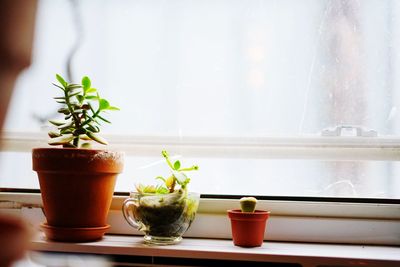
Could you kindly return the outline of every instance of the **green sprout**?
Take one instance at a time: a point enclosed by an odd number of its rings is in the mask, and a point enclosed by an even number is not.
[[[190,178],[186,174],[185,172],[198,170],[200,168],[196,165],[189,167],[181,167],[181,162],[178,160],[172,163],[172,162],[167,151],[163,150],[162,154],[171,170],[171,174],[167,179],[161,176],[157,176],[156,179],[163,181],[163,185],[153,186],[154,185],[146,186],[140,184],[136,186],[137,191],[141,193],[146,193],[165,194],[172,193],[176,191],[175,187],[178,185],[180,186],[180,190],[187,191],[187,186],[190,182]]]
[[[112,105],[105,99],[100,97],[98,91],[91,86],[91,80],[86,75],[82,79],[81,84],[75,84],[66,82],[63,77],[57,74],[56,78],[60,84],[52,84],[63,91],[63,95],[58,97],[54,97],[57,103],[62,104],[62,107],[57,111],[64,116],[64,120],[49,120],[50,123],[57,127],[57,131],[50,131],[48,134],[50,138],[48,145],[62,145],[63,147],[84,148],[91,147],[88,141],[92,140],[96,142],[105,145],[109,144],[105,139],[98,135],[100,131],[101,122],[112,123],[101,115],[104,112],[118,110],[120,109]],[[87,142],[81,144],[80,139]]]

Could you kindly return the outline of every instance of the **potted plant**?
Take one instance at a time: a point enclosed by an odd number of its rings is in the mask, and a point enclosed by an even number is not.
[[[231,221],[231,225],[233,241],[236,246],[249,247],[254,247],[261,246],[263,242],[266,225],[266,221],[268,218],[270,212],[262,210],[255,210],[257,199],[253,197],[244,197],[240,199],[240,203],[241,209],[228,210],[228,215]]]
[[[50,139],[48,143],[54,146],[62,146],[55,148],[35,148],[32,152],[33,169],[38,175],[46,222],[41,225],[47,237],[52,240],[76,242],[93,241],[101,238],[109,227],[106,222],[108,211],[110,207],[117,175],[123,170],[123,153],[99,149],[91,149],[90,140],[105,145],[107,140],[99,136],[101,122],[110,122],[102,116],[105,111],[119,110],[110,104],[107,100],[100,97],[96,89],[92,87],[90,79],[86,76],[82,78],[81,84],[67,83],[60,75],[56,75],[59,84],[53,84],[62,91],[62,95],[54,99],[63,106],[58,111],[65,118],[61,121],[55,120],[50,121],[58,130],[49,132]]]
[[[171,171],[170,177],[166,178],[161,176],[155,177],[163,183],[156,185],[144,185],[140,184],[136,186],[137,192],[132,192],[129,198],[125,200],[122,208],[126,221],[135,228],[145,233],[144,239],[146,243],[160,245],[165,245],[179,243],[182,239],[182,235],[187,231],[194,219],[198,206],[200,197],[198,193],[188,192],[188,186],[190,179],[186,174],[187,171],[199,170],[197,165],[187,168],[182,167],[179,159],[172,163],[167,151],[162,151],[162,155],[165,159]]]

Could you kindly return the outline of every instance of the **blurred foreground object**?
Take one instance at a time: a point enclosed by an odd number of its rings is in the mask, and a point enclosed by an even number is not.
[[[0,254],[0,266],[3,267],[10,266],[14,261],[19,259],[23,257],[28,246],[30,238],[30,233],[27,225],[18,218],[8,215],[0,213],[0,247],[1,245]]]
[[[0,3],[0,96],[0,134],[6,115],[7,108],[10,101],[13,88],[16,80],[19,74],[22,70],[30,65],[31,61],[32,47],[37,0],[1,0]],[[0,267],[10,266],[14,261],[23,257],[27,248],[30,238],[29,229],[25,223],[19,219],[5,214],[0,214]]]
[[[31,61],[32,48],[37,2],[36,0],[1,0],[0,3],[0,86],[0,129],[2,129],[8,106],[16,79],[22,70],[30,65]]]

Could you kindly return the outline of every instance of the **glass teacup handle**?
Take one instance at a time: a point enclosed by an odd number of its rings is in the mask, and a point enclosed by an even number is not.
[[[134,211],[138,206],[137,202],[135,199],[129,198],[123,202],[122,209],[123,214],[125,219],[130,225],[136,229],[139,229],[140,227],[139,223],[136,220],[134,215]]]

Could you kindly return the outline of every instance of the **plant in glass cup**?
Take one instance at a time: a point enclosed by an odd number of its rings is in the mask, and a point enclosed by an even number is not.
[[[194,219],[196,214],[199,202],[199,194],[188,191],[188,186],[190,179],[185,172],[199,170],[198,166],[194,165],[190,167],[182,167],[179,160],[172,163],[168,153],[164,150],[162,154],[171,170],[171,174],[166,178],[159,176],[155,178],[162,181],[162,185],[144,185],[140,184],[136,186],[137,192],[132,192],[130,197],[123,203],[123,213],[128,223],[132,226],[145,233],[144,239],[147,243],[160,245],[177,243],[182,239],[182,235],[187,231]]]

